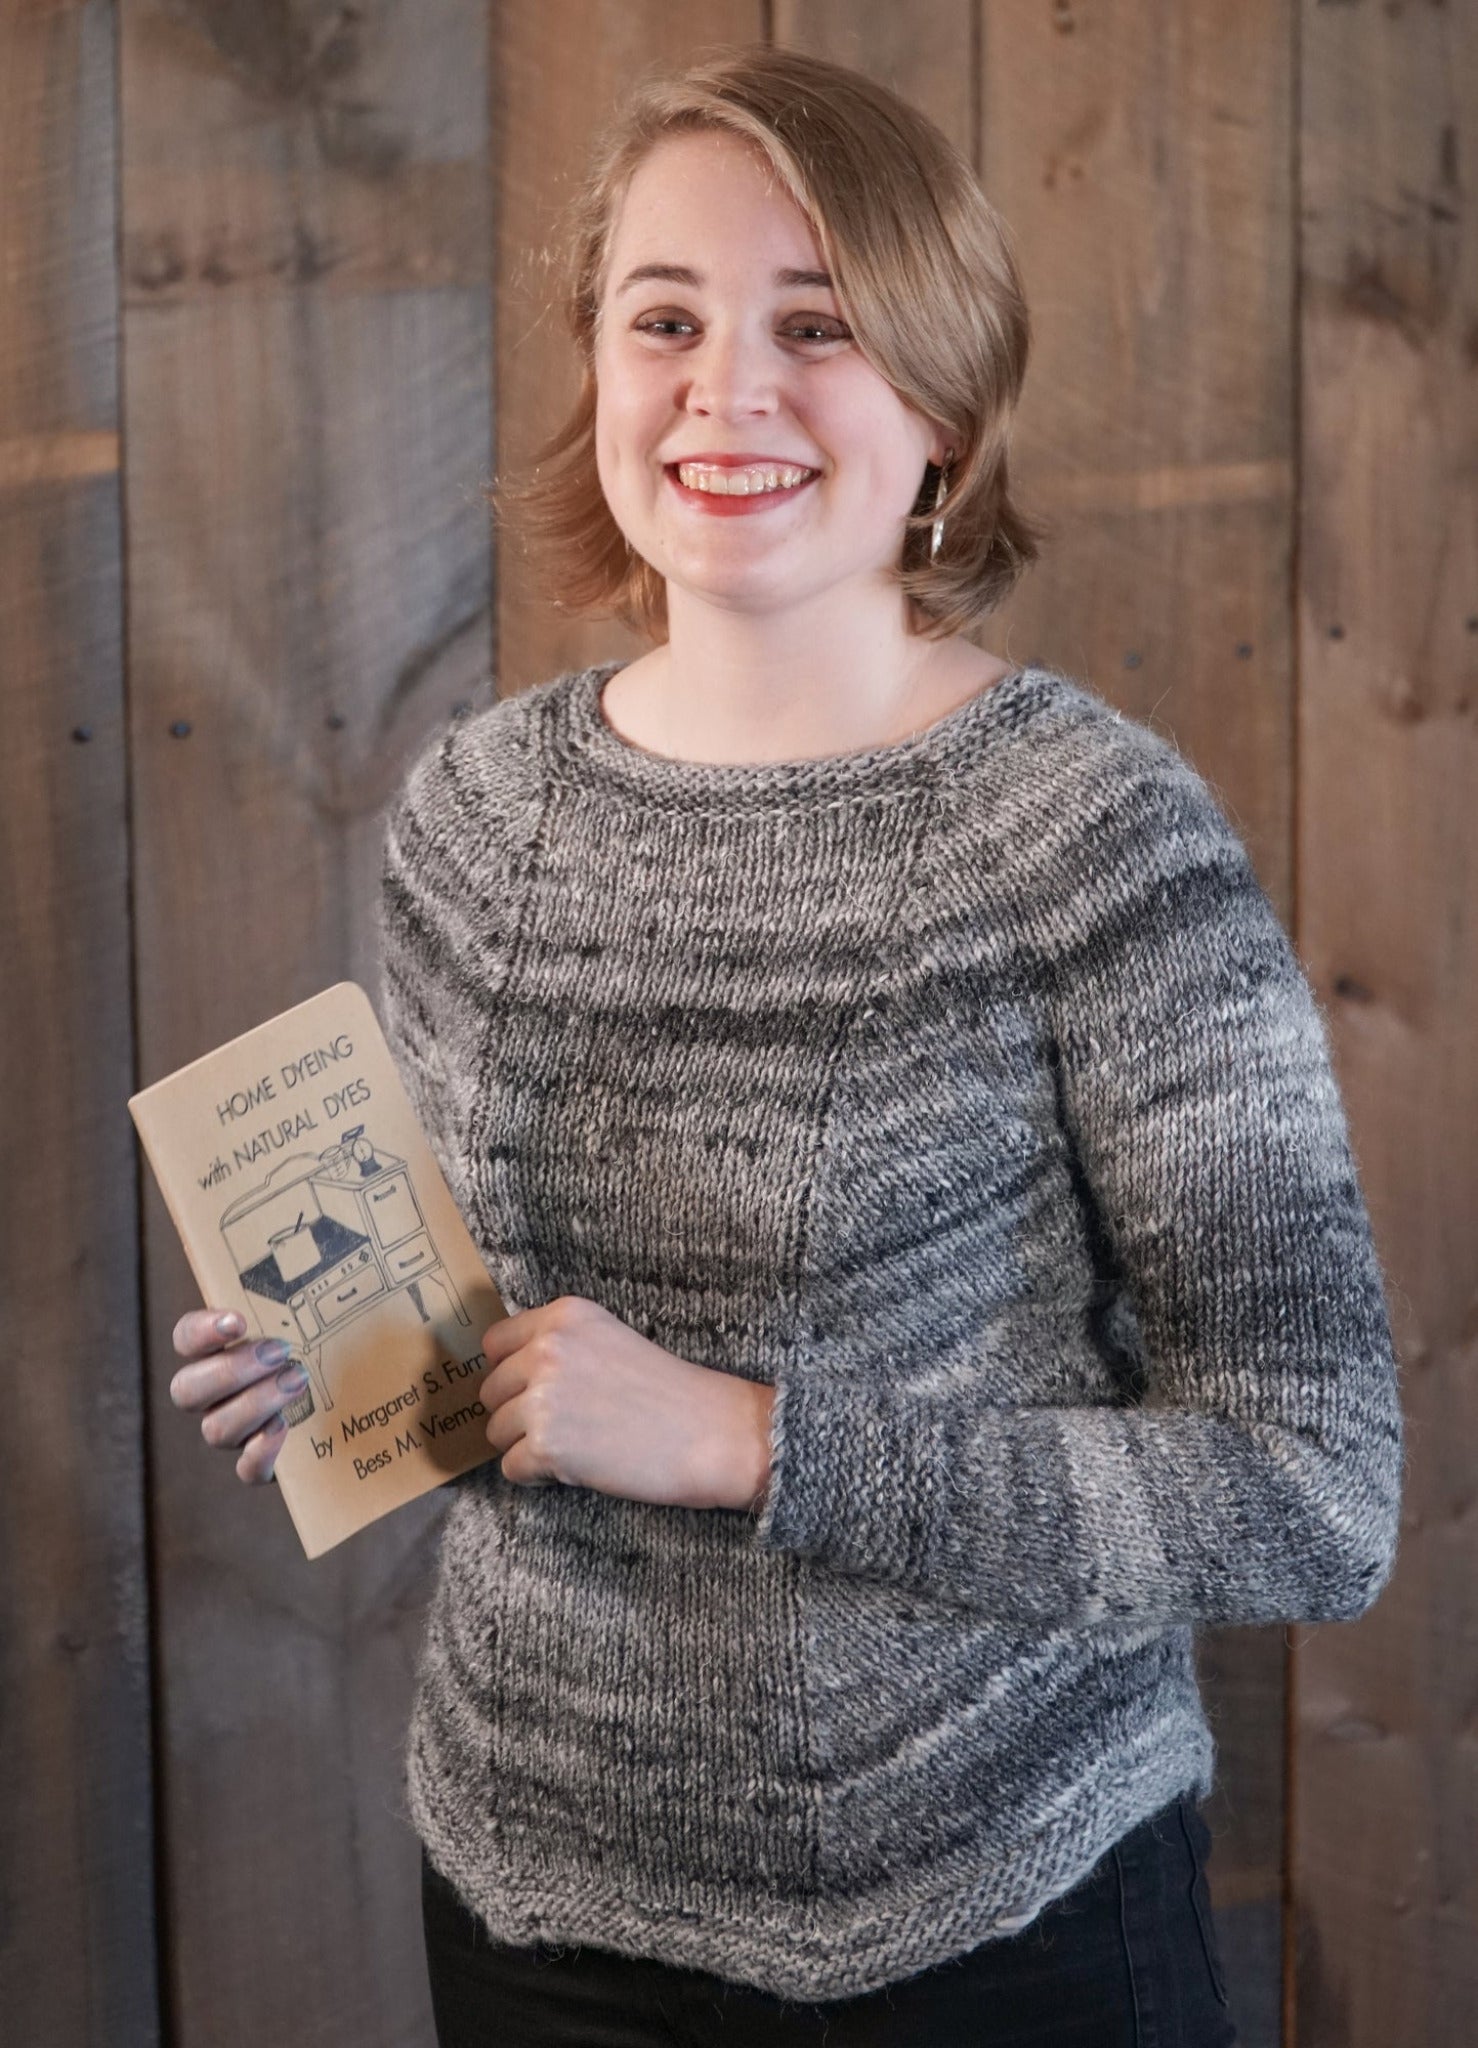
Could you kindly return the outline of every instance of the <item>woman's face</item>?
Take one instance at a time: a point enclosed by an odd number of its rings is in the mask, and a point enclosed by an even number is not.
[[[850,337],[809,224],[760,153],[738,137],[710,131],[667,138],[640,163],[620,205],[609,250],[596,351],[598,471],[612,513],[632,547],[670,583],[727,609],[779,611],[840,585],[878,584],[901,557],[904,519],[916,502],[927,460],[943,455],[942,436],[868,363]],[[636,276],[656,265],[667,274]]]

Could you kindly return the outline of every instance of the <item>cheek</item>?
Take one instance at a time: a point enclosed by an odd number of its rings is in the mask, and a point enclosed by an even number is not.
[[[608,394],[598,385],[594,438],[597,476],[610,514],[631,545],[644,544],[653,509],[643,464],[640,439],[636,435],[628,394]]]
[[[623,456],[623,445],[618,419],[610,407],[602,403],[597,410],[595,437],[596,467],[603,491],[614,508],[618,508],[624,485],[629,482],[631,471],[630,462]]]
[[[648,445],[655,442],[652,395],[629,377],[616,377],[597,385],[595,436],[598,467],[603,477],[631,477],[650,459]]]
[[[919,446],[915,435],[896,421],[879,422],[875,461],[876,486],[880,501],[892,516],[911,511],[924,477],[927,451]]]
[[[896,393],[868,366],[850,359],[845,366],[849,374],[838,378],[827,396],[829,413],[836,422],[840,447],[850,444],[860,459],[856,467],[877,499],[885,518],[911,509],[924,475],[927,456],[927,428],[901,403]]]

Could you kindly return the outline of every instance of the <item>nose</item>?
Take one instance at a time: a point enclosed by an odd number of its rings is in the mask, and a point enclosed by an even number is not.
[[[689,375],[683,398],[684,408],[691,414],[722,419],[750,418],[774,413],[778,404],[777,367],[767,342],[760,342],[737,328],[724,331],[714,328],[684,359]]]

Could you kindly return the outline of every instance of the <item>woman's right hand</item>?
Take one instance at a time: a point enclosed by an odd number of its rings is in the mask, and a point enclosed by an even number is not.
[[[235,1472],[245,1484],[264,1484],[272,1481],[275,1463],[288,1431],[281,1411],[300,1395],[308,1380],[302,1366],[285,1367],[290,1348],[280,1339],[242,1342],[244,1323],[238,1311],[205,1308],[182,1315],[173,1333],[173,1349],[188,1362],[175,1373],[170,1385],[171,1399],[178,1408],[201,1415],[201,1432],[207,1444],[219,1449],[239,1449]]]

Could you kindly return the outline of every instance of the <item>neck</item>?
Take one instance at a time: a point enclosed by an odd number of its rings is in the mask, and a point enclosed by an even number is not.
[[[858,603],[855,591],[829,591],[780,615],[727,611],[695,599],[668,583],[669,638],[643,662],[651,704],[676,753],[692,759],[777,760],[858,750],[906,735],[917,712],[922,680],[938,650],[937,644],[908,631],[903,596],[891,588],[881,603]]]

